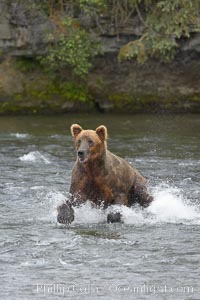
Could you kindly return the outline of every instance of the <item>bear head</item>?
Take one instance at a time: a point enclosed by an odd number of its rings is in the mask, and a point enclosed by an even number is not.
[[[78,161],[84,164],[90,161],[93,161],[102,158],[105,154],[106,151],[107,129],[106,127],[102,125],[96,128],[96,130],[83,130],[81,126],[77,124],[73,124],[71,127],[71,133],[74,138]]]

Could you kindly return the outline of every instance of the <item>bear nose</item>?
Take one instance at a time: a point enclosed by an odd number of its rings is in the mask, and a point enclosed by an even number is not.
[[[83,158],[84,156],[84,152],[82,151],[78,151],[78,154],[79,158]]]

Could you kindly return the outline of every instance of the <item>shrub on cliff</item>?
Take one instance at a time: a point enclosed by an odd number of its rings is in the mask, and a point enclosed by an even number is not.
[[[200,32],[200,0],[195,0],[191,1],[181,0],[126,0],[122,1],[116,0],[77,0],[73,1],[63,0],[45,0],[44,2],[50,9],[46,11],[49,17],[58,15],[67,17],[64,22],[62,18],[59,24],[56,19],[56,30],[51,36],[51,42],[48,54],[44,60],[49,68],[57,69],[65,67],[71,68],[74,74],[83,77],[87,74],[92,64],[92,59],[98,53],[99,48],[93,37],[104,36],[116,36],[116,40],[120,40],[120,35],[127,27],[134,39],[121,47],[118,56],[119,61],[136,58],[138,62],[143,63],[149,58],[154,57],[166,61],[173,59],[182,41],[190,37],[191,33]]]
[[[184,39],[189,38],[191,33],[200,32],[200,4],[199,0],[188,1],[182,0],[171,0],[165,1],[159,0],[130,0],[129,2],[135,5],[135,10],[143,26],[143,31],[140,37],[137,39],[128,43],[121,48],[118,56],[120,60],[136,57],[138,61],[142,63],[151,57],[155,57],[160,58],[165,61],[170,61],[174,56],[179,46],[180,38]]]
[[[132,28],[132,32],[135,32],[135,39],[122,47],[121,48],[118,55],[119,61],[126,59],[136,58],[138,62],[143,63],[149,58],[154,57],[165,61],[169,61],[174,58],[175,54],[181,43],[181,39],[186,39],[190,37],[191,33],[200,32],[200,0],[194,0],[190,1],[182,0],[127,0],[122,1],[116,0],[79,0],[80,4],[86,13],[94,14],[99,11],[103,12],[105,17],[110,20],[110,26],[113,26],[115,34],[116,34],[120,40],[120,32],[122,32],[124,27]],[[99,26],[100,32],[102,29],[101,22],[97,22]],[[139,27],[135,30],[134,26]]]
[[[41,60],[46,67],[51,70],[60,70],[69,69],[75,75],[79,77],[84,77],[88,72],[92,65],[92,58],[97,55],[100,50],[99,45],[92,35],[87,32],[82,28],[80,26],[78,22],[69,17],[67,18],[57,18],[55,24],[55,29],[53,33],[49,35],[49,40],[50,42],[47,54]]]

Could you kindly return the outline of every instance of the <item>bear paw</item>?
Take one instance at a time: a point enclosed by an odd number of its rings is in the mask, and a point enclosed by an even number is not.
[[[112,213],[114,212],[110,213],[107,215],[107,223],[112,223],[121,222],[121,213],[119,212]]]
[[[74,218],[74,211],[70,203],[66,203],[64,204],[63,204],[59,207],[58,207],[57,211],[58,209],[57,221],[62,224],[71,224],[69,223],[73,222]]]

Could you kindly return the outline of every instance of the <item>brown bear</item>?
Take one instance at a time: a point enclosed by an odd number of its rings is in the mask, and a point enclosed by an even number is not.
[[[106,208],[110,205],[116,204],[120,205],[131,206],[138,202],[142,207],[146,207],[152,202],[153,198],[147,193],[147,181],[139,172],[123,159],[110,152],[107,148],[107,128],[102,125],[97,127],[95,131],[91,130],[83,130],[81,126],[74,124],[71,127],[71,133],[74,138],[77,155],[77,159],[73,169],[70,190],[71,199],[59,207],[57,219],[59,223],[71,223],[74,219],[73,206],[82,204],[88,200],[92,202],[96,206],[102,206]],[[107,222],[118,222],[121,218],[121,214],[119,213],[110,213],[107,217]]]

